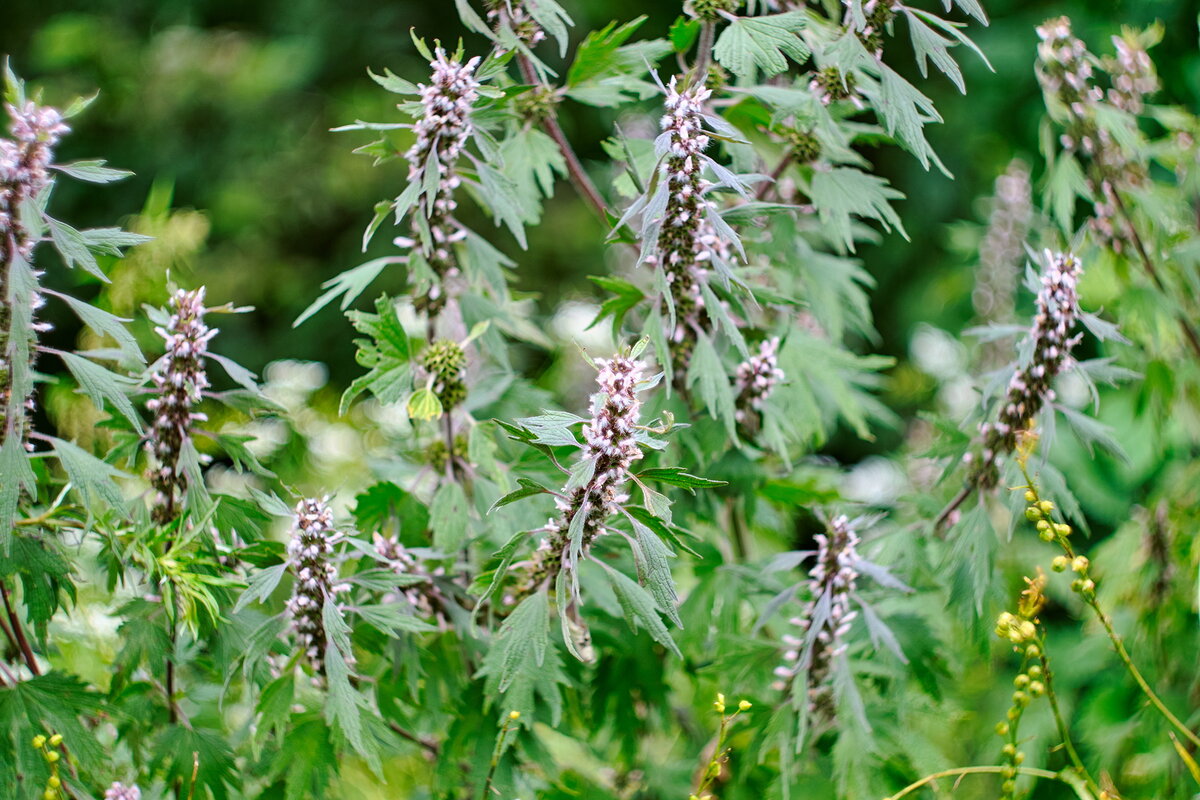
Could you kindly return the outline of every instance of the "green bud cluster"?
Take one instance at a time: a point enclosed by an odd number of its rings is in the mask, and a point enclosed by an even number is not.
[[[439,473],[445,469],[449,455],[445,439],[438,438],[430,443],[425,452],[426,461]],[[460,434],[455,437],[452,454],[455,459],[466,460],[468,449],[468,441],[465,434]]]
[[[685,9],[697,18],[706,21],[711,21],[719,19],[723,13],[734,13],[741,4],[741,0],[689,0],[685,5]]]
[[[455,342],[443,339],[434,342],[421,354],[421,365],[433,378],[431,389],[437,396],[444,410],[448,411],[462,402],[466,396],[465,376],[466,356],[462,346]]]
[[[816,161],[820,157],[822,150],[820,142],[811,130],[802,131],[794,130],[788,133],[788,142],[793,156],[797,163],[806,164]]]

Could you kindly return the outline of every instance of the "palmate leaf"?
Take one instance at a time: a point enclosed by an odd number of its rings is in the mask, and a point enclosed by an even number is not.
[[[698,394],[710,415],[724,423],[731,437],[735,435],[735,400],[723,365],[711,341],[707,336],[699,334],[688,366],[687,383],[689,387],[698,387]]]
[[[0,764],[17,764],[26,777],[19,789],[0,784],[0,789],[6,797],[40,796],[48,774],[43,758],[29,745],[33,736],[39,734],[61,733],[85,774],[102,773],[106,770],[107,754],[91,732],[80,723],[80,716],[92,717],[102,711],[104,698],[92,692],[74,676],[55,671],[0,688]]]
[[[557,176],[565,176],[567,172],[565,159],[553,139],[536,127],[526,127],[504,140],[500,147],[500,157],[504,165],[504,174],[511,179],[520,198],[520,206],[526,210],[526,223],[532,225],[540,223],[542,200],[552,197]]]
[[[455,553],[467,540],[470,528],[469,504],[461,484],[456,481],[450,481],[440,487],[435,495],[430,508],[430,526],[432,530],[434,547],[445,553]]]
[[[520,713],[520,724],[530,727],[534,721],[536,702],[539,698],[550,707],[553,722],[557,725],[562,703],[558,684],[567,682],[557,650],[549,642],[549,600],[546,591],[540,591],[524,599],[506,619],[492,643],[477,677],[487,677],[487,695],[501,705],[505,712],[516,711]]]
[[[114,480],[118,478],[129,478],[127,474],[71,443],[54,437],[49,437],[55,453],[73,485],[90,511],[97,500],[103,500],[112,508],[122,511],[126,505]]]
[[[907,150],[916,156],[925,169],[929,169],[931,163],[948,177],[953,177],[935,153],[924,134],[924,125],[930,122],[943,122],[931,99],[921,92],[896,72],[884,64],[879,64],[880,78],[879,91],[863,88],[880,115],[887,134],[894,137]]]
[[[155,755],[150,768],[156,772],[161,770],[168,786],[177,782],[188,792],[193,792],[193,773],[195,774],[194,797],[198,800],[228,800],[231,788],[237,789],[239,782],[233,754],[225,736],[219,732],[192,726],[174,725],[166,728],[156,741],[152,751]]]
[[[364,391],[370,391],[381,403],[390,404],[400,401],[412,388],[411,350],[407,334],[399,320],[394,303],[388,296],[382,295],[375,303],[376,313],[350,311],[347,315],[356,330],[370,337],[370,340],[358,340],[359,349],[356,358],[359,364],[369,369],[368,373],[355,379],[344,393],[340,401],[339,414],[345,414],[353,400]]]
[[[877,220],[889,231],[894,227],[907,239],[902,222],[891,205],[891,201],[904,198],[903,194],[889,185],[886,179],[851,167],[836,167],[829,170],[814,171],[810,187],[811,199],[818,212],[821,223],[835,243],[853,252],[855,248],[851,216],[857,216]]]
[[[343,297],[339,306],[344,312],[379,275],[387,265],[400,263],[401,259],[397,257],[385,257],[372,260],[344,272],[321,284],[327,290],[309,305],[293,323],[293,328],[298,327],[339,296]]]
[[[45,294],[50,294],[64,301],[87,326],[99,335],[113,337],[126,361],[136,365],[145,365],[145,360],[135,338],[125,325],[132,320],[122,318],[65,294],[44,290]]]
[[[788,67],[788,56],[797,63],[802,63],[811,55],[808,47],[796,33],[805,27],[805,16],[798,11],[770,16],[735,18],[722,32],[716,43],[713,54],[718,63],[740,77],[752,77],[758,68],[768,77],[784,72]]]

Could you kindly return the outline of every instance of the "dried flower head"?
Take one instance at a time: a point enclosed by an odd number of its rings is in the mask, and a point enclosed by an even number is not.
[[[418,206],[425,221],[414,220],[412,237],[397,237],[396,244],[419,253],[435,275],[435,281],[419,303],[431,313],[437,313],[445,304],[445,281],[459,275],[459,269],[452,245],[466,237],[466,230],[452,217],[457,205],[453,195],[462,182],[456,171],[456,164],[474,130],[470,115],[478,96],[479,83],[473,74],[480,60],[477,56],[464,63],[449,57],[442,48],[437,48],[431,66],[433,70],[430,83],[418,86],[423,113],[413,126],[416,140],[404,156],[409,162],[409,182],[424,185],[430,170],[436,171],[436,190],[421,197]]]
[[[1079,261],[1070,253],[1052,253],[1046,251],[1046,266],[1037,300],[1037,312],[1029,335],[1032,341],[1032,355],[1028,363],[1017,368],[1010,381],[997,420],[980,426],[985,450],[975,479],[983,486],[995,485],[999,461],[1017,447],[1019,435],[1029,427],[1046,402],[1055,399],[1050,383],[1071,361],[1071,350],[1082,336],[1073,332],[1079,315],[1077,283],[1082,271]]]
[[[165,342],[166,354],[155,366],[152,376],[156,394],[145,404],[154,417],[146,447],[154,462],[148,475],[156,492],[153,511],[156,522],[167,523],[177,516],[189,480],[180,465],[182,453],[190,440],[193,423],[206,420],[207,416],[194,410],[208,384],[204,361],[209,341],[219,332],[205,325],[205,287],[190,291],[180,289],[171,297],[169,305],[171,313],[166,325],[155,329]]]
[[[104,796],[104,800],[141,800],[141,790],[137,785],[127,786],[119,782],[114,782],[105,791]]]
[[[851,610],[851,595],[857,588],[859,555],[857,549],[860,539],[846,515],[838,515],[828,522],[827,533],[815,536],[818,547],[815,562],[809,572],[808,585],[810,596],[802,616],[790,620],[802,631],[800,636],[789,635],[783,639],[787,649],[784,655],[785,663],[776,668],[777,688],[787,689],[798,674],[805,672],[810,713],[827,720],[832,719],[834,710],[831,676],[832,662],[846,651],[845,638],[858,611]]]
[[[1020,268],[1024,261],[1024,244],[1032,219],[1032,200],[1029,168],[1021,161],[1015,158],[996,180],[993,198],[993,206],[987,230],[979,249],[979,270],[972,298],[977,318],[989,322],[1004,322],[1011,319]]]
[[[325,499],[308,498],[300,501],[296,507],[290,538],[287,547],[289,566],[295,577],[293,593],[287,604],[296,638],[316,673],[323,673],[325,652],[327,640],[323,616],[324,604],[349,588],[347,584],[339,583],[334,558],[334,547],[344,536],[334,529],[333,514]]]
[[[581,460],[595,464],[589,480],[578,488],[566,487],[556,504],[560,515],[550,519],[542,530],[545,534],[517,591],[522,596],[527,595],[556,576],[565,560],[569,560],[570,530],[577,516],[582,515],[582,549],[585,553],[594,540],[605,532],[605,523],[629,498],[623,491],[632,464],[643,457],[637,438],[641,401],[638,395],[643,383],[644,362],[620,354],[613,358],[597,360],[599,392],[592,396],[591,419],[584,426]]]

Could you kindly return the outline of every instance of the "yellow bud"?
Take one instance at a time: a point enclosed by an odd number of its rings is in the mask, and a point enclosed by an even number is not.
[[[509,719],[514,721],[519,719],[521,715],[519,711],[513,710],[508,714]]]
[[[46,742],[46,737],[40,734],[33,737],[32,745],[35,749],[39,749],[43,748]]]
[[[723,703],[719,702],[714,702],[713,706],[715,710],[719,713],[725,713],[726,707]]]
[[[1010,729],[1008,724],[1004,722],[996,723],[995,730],[996,734],[1002,736],[1007,735]]]
[[[1039,681],[1035,681],[1030,684],[1029,689],[1030,694],[1035,697],[1041,696],[1045,690],[1044,684]]]
[[[1081,556],[1076,556],[1072,562],[1072,569],[1077,572],[1084,572],[1088,567],[1090,563],[1086,556],[1079,555]]]
[[[58,746],[62,743],[63,739],[62,735],[56,733],[50,737],[48,741],[51,746]]]
[[[752,703],[746,700],[741,700],[738,705],[739,711],[747,711],[752,707]]]
[[[49,787],[57,789],[61,786],[61,781],[59,777],[55,775],[53,775],[48,779],[47,783]]]
[[[58,800],[58,792],[53,789],[46,789],[43,794],[43,800]]]
[[[57,762],[60,758],[60,754],[55,751],[50,751],[46,753],[46,760],[52,763]]]
[[[1037,496],[1035,492],[1031,489],[1026,489],[1024,496],[1026,502],[1031,503],[1035,502],[1037,500]]]
[[[1055,530],[1061,537],[1067,537],[1071,535],[1072,529],[1069,524],[1061,523],[1055,524]]]
[[[717,702],[725,705],[726,699],[724,693],[717,693]]]
[[[1060,555],[1053,559],[1052,564],[1052,569],[1056,572],[1063,572],[1070,563],[1070,560],[1065,556]]]
[[[1038,503],[1038,507],[1042,512],[1044,514],[1050,513],[1054,509],[1054,505],[1051,501],[1043,500]]]

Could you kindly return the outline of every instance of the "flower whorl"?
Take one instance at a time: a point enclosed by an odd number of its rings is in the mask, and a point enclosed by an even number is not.
[[[521,0],[486,0],[487,18],[496,29],[507,28],[525,46],[532,47],[538,44],[546,38],[546,33],[529,12]]]
[[[685,371],[698,331],[707,326],[701,313],[704,303],[700,287],[707,279],[708,267],[714,259],[729,259],[728,243],[722,239],[707,218],[710,213],[715,213],[715,204],[703,195],[710,183],[703,178],[704,152],[711,138],[703,132],[704,104],[712,93],[700,82],[679,91],[677,77],[673,77],[666,88],[665,113],[661,123],[664,132],[659,139],[666,142],[667,156],[661,169],[665,181],[667,198],[653,252],[644,260],[647,264],[660,268],[669,287],[675,323],[668,337],[674,345],[672,355],[677,374]]]
[[[996,478],[996,469],[1002,457],[1016,448],[1018,435],[1027,429],[1047,400],[1055,399],[1050,383],[1071,361],[1071,350],[1083,334],[1072,334],[1079,314],[1077,283],[1082,270],[1078,259],[1071,253],[1052,253],[1046,252],[1047,263],[1037,301],[1037,312],[1029,335],[1033,344],[1031,359],[1028,364],[1019,367],[1012,376],[997,421],[981,425],[984,448],[978,479],[982,485],[992,485]]]
[[[114,782],[105,791],[104,796],[104,800],[141,800],[142,795],[139,787],[135,785],[127,786],[119,782]]]
[[[325,601],[348,589],[348,585],[337,583],[337,569],[333,562],[334,545],[341,541],[343,535],[334,529],[333,514],[325,499],[308,498],[300,501],[296,507],[290,538],[287,547],[289,565],[295,577],[293,593],[287,604],[287,609],[292,619],[292,626],[298,640],[314,670],[320,674],[324,669],[324,658],[327,640],[323,617]]]
[[[433,70],[430,83],[418,86],[423,115],[412,125],[416,140],[404,156],[409,162],[409,182],[424,184],[428,170],[436,170],[438,177],[436,189],[432,195],[425,194],[419,201],[420,212],[427,220],[427,237],[419,221],[414,221],[412,237],[397,237],[396,244],[406,248],[417,248],[437,278],[419,303],[431,313],[437,313],[445,303],[445,289],[441,282],[457,275],[460,271],[451,245],[465,238],[466,232],[453,217],[457,204],[453,196],[462,181],[455,171],[456,163],[474,130],[470,116],[478,95],[479,82],[475,78],[474,72],[481,59],[474,57],[464,63],[449,57],[442,48],[437,48],[431,66]]]
[[[1108,100],[1113,106],[1133,114],[1139,114],[1143,111],[1145,98],[1159,89],[1159,82],[1155,71],[1154,64],[1145,48],[1134,38],[1130,36],[1123,37],[1113,36],[1112,41],[1116,51],[1116,56],[1108,62],[1108,70],[1112,79],[1112,84],[1107,94]]]
[[[772,394],[775,388],[785,377],[785,373],[778,365],[779,336],[764,340],[760,345],[759,351],[738,365],[736,375],[736,386],[738,390],[735,415],[737,421],[745,425],[759,417],[766,399]]]
[[[204,361],[209,341],[219,332],[205,325],[205,287],[190,291],[179,289],[169,300],[171,314],[165,327],[156,327],[155,331],[165,340],[166,353],[151,375],[157,395],[146,402],[146,407],[154,416],[146,449],[153,455],[155,463],[148,474],[156,492],[154,503],[154,518],[159,524],[174,520],[189,480],[180,467],[180,459],[186,444],[190,441],[192,423],[208,419],[205,414],[193,410],[209,385]]]
[[[546,533],[518,590],[522,596],[532,592],[559,572],[570,545],[569,532],[576,515],[582,514],[582,547],[585,551],[604,530],[606,521],[629,498],[622,490],[627,481],[631,464],[643,457],[636,436],[641,404],[638,394],[645,366],[644,362],[625,356],[597,360],[599,370],[597,381],[600,391],[593,395],[591,406],[592,419],[583,426],[584,445],[581,460],[595,462],[592,475],[585,485],[563,491],[567,498],[556,501],[559,517],[550,519],[544,529]]]
[[[38,196],[50,183],[49,171],[55,146],[69,130],[60,111],[29,101],[19,107],[6,103],[12,139],[0,139],[0,331],[8,332],[12,324],[12,312],[7,303],[11,266],[17,258],[28,263],[37,241],[20,222],[20,206]],[[14,382],[13,367],[9,360],[15,354],[21,353],[23,361],[27,359],[31,369],[34,352],[33,342],[19,343],[0,340],[0,444],[11,432],[24,440],[27,433],[26,420],[33,408],[32,381],[27,381],[28,389],[15,405],[11,402]],[[30,297],[28,310],[32,335],[49,330],[50,324],[37,322],[33,315],[46,303],[40,292],[35,289]],[[8,420],[8,411],[15,407],[23,408],[25,412],[13,420]],[[34,278],[41,277],[41,271],[34,270]]]
[[[831,719],[834,711],[832,687],[829,679],[833,660],[844,653],[847,646],[843,640],[858,612],[850,609],[851,595],[857,588],[859,558],[857,549],[860,539],[846,515],[838,515],[829,522],[827,533],[815,536],[818,547],[815,562],[809,572],[808,586],[810,594],[803,615],[789,620],[802,631],[800,636],[788,635],[783,638],[787,649],[784,655],[785,663],[776,668],[777,688],[786,690],[799,672],[805,672],[810,713]],[[818,609],[828,605],[828,619],[818,620]],[[814,621],[819,626],[813,631]]]

